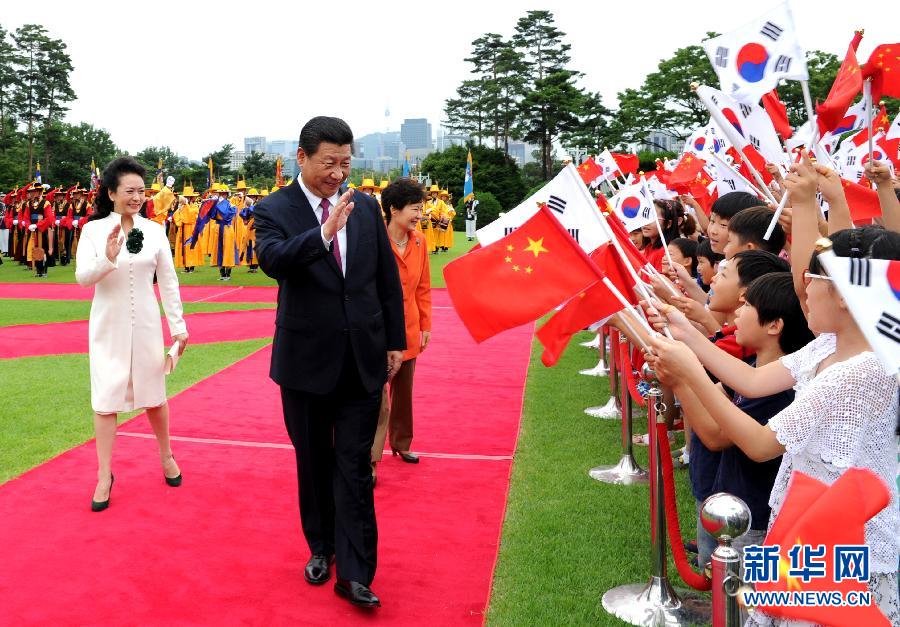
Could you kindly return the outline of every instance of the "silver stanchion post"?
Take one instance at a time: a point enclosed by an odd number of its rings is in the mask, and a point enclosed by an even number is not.
[[[706,499],[701,509],[701,522],[704,529],[718,539],[718,545],[712,555],[711,561],[712,567],[713,627],[739,627],[742,623],[739,603],[737,598],[741,584],[741,555],[732,545],[733,541],[743,535],[749,528],[751,520],[750,510],[740,498],[726,493],[716,493]]]
[[[598,341],[597,346],[599,350],[599,360],[597,365],[593,368],[579,371],[582,375],[599,377],[606,376],[609,372],[606,365],[605,354],[605,349],[606,345],[605,336],[601,330],[597,335]]]
[[[633,406],[625,375],[619,372],[618,381],[619,386],[618,393],[620,401],[622,420],[621,436],[622,440],[622,455],[618,463],[613,466],[599,466],[591,469],[588,474],[594,479],[602,482],[616,484],[647,484],[650,480],[647,472],[641,468],[633,457],[632,422]],[[630,343],[621,345],[621,350],[630,350]]]
[[[667,578],[665,503],[661,456],[656,435],[656,425],[665,420],[662,393],[651,369],[645,364],[643,377],[651,386],[648,398],[648,431],[650,435],[650,511],[651,533],[651,578],[647,584],[628,584],[611,589],[603,595],[602,602],[604,609],[611,614],[633,625],[648,626],[700,625],[710,623],[710,604],[699,594],[686,590],[676,590]]]
[[[621,417],[621,409],[617,392],[618,386],[618,366],[615,359],[605,357],[606,353],[605,334],[601,346],[601,363],[608,362],[608,372],[610,377],[612,394],[606,405],[589,407],[584,410],[587,415],[594,417],[605,419],[617,419]],[[609,336],[610,343],[619,341],[619,336],[613,329]]]

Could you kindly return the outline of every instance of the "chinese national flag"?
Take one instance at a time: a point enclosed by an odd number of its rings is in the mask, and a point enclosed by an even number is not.
[[[628,174],[636,175],[639,169],[639,158],[637,155],[628,153],[611,153],[621,173],[625,176]]]
[[[838,72],[827,97],[825,101],[817,105],[816,109],[818,126],[821,134],[835,130],[857,95],[861,92],[863,85],[862,74],[856,58],[854,47],[852,43],[848,48],[846,56]]]
[[[877,192],[864,186],[842,178],[842,184],[847,202],[849,206],[852,221],[856,224],[869,224],[873,218],[881,217],[882,211]]]
[[[687,153],[681,160],[672,172],[667,182],[667,187],[676,191],[689,190],[691,184],[695,181],[698,174],[703,168],[706,163],[703,159],[694,155]]]
[[[763,95],[762,102],[764,108],[770,118],[777,133],[781,136],[782,140],[786,140],[792,136],[793,130],[789,122],[785,106],[777,94],[777,90],[773,90]]]
[[[578,172],[585,184],[590,185],[599,178],[603,176],[603,169],[594,161],[593,157],[590,157],[580,165],[577,168]]]
[[[602,281],[598,281],[569,300],[562,309],[558,312],[539,329],[536,335],[544,348],[541,359],[545,366],[553,366],[564,352],[572,336],[579,331],[620,311],[623,307],[606,285]],[[638,304],[633,292],[633,282],[617,251],[612,244],[608,243],[603,245],[591,254],[591,258],[629,302]]]
[[[895,44],[883,44],[876,47],[872,52],[863,70],[864,78],[872,77],[872,102],[878,102],[882,96],[900,97],[900,43]]]
[[[767,186],[773,179],[772,175],[766,170],[766,160],[764,156],[751,145],[749,144],[742,149],[741,153],[743,158],[739,170],[748,180],[752,181],[756,180],[752,172],[745,162],[749,161],[759,174]]]
[[[471,252],[449,263],[444,270],[445,282],[456,311],[477,343],[504,331],[533,321],[599,279],[599,273],[591,260],[546,207],[542,206],[532,217],[510,234],[480,249]]]
[[[757,591],[782,591],[795,592],[837,591],[843,593],[866,590],[866,583],[851,579],[835,582],[835,545],[865,545],[865,523],[888,505],[891,499],[888,489],[877,475],[866,469],[850,468],[830,486],[796,471],[792,475],[784,503],[765,540],[764,546],[780,546],[777,582],[755,584]],[[770,615],[825,624],[833,627],[888,626],[889,622],[875,604],[867,606],[841,607],[823,605],[810,607],[790,606],[769,606],[759,609]],[[815,561],[824,566],[825,575],[804,582],[801,577],[790,575],[791,564],[788,552],[796,545],[825,545],[825,556]],[[795,566],[802,567],[807,566],[800,560]]]

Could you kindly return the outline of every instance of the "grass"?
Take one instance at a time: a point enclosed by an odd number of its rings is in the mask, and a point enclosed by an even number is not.
[[[57,322],[63,322],[88,319],[91,306],[91,301],[65,300],[12,299],[0,299],[0,326],[5,326],[25,324],[43,324]],[[265,309],[276,307],[274,303],[226,303],[205,302],[201,303],[183,303],[184,314],[203,312],[220,312],[238,310]]]
[[[440,252],[435,255],[431,255],[429,259],[431,275],[431,283],[432,287],[443,288],[445,284],[443,276],[443,269],[446,264],[465,253],[477,243],[476,241],[469,242],[465,236],[465,232],[454,232],[454,245],[446,252]]]
[[[546,625],[623,625],[602,608],[601,597],[606,590],[625,583],[646,583],[650,573],[649,492],[647,486],[617,486],[596,482],[586,474],[591,466],[616,463],[621,455],[621,422],[594,419],[582,413],[585,407],[604,404],[609,396],[608,380],[577,375],[578,370],[594,366],[597,354],[576,345],[590,336],[586,334],[575,340],[557,366],[546,369],[540,362],[540,345],[535,343],[528,375],[521,431],[512,473],[510,492],[487,623],[493,626]],[[694,538],[695,515],[686,471],[676,471],[676,488],[684,536]],[[647,468],[647,448],[635,447],[635,457],[643,468]],[[635,416],[635,433],[646,433],[646,418]],[[669,575],[674,585],[682,586],[670,558]]]
[[[78,354],[0,360],[0,381],[4,381],[0,416],[0,484],[93,437],[88,355]],[[266,345],[269,339],[190,346],[176,370],[167,380],[167,392],[170,397],[221,370]],[[120,422],[134,417],[135,413],[120,416]],[[49,385],[39,386],[39,380],[48,381]]]

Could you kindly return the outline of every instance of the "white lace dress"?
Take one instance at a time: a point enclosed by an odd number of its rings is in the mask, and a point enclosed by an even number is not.
[[[783,503],[791,473],[797,470],[830,485],[849,467],[865,467],[883,479],[892,492],[892,503],[865,525],[865,541],[870,548],[870,579],[868,586],[873,593],[874,600],[893,625],[900,625],[897,573],[900,554],[900,517],[897,488],[898,452],[895,432],[898,414],[898,387],[896,378],[886,373],[873,352],[865,352],[816,372],[820,363],[836,351],[836,340],[834,334],[822,334],[801,350],[781,358],[781,362],[791,373],[796,382],[796,396],[793,403],[767,422],[786,449],[769,501],[771,508],[770,528]],[[810,623],[771,618],[755,611],[747,625],[806,625]]]

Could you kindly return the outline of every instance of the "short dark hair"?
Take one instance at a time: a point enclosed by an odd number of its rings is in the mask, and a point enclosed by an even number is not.
[[[117,190],[121,176],[125,174],[136,174],[143,180],[146,175],[146,169],[131,156],[123,156],[115,159],[106,166],[102,174],[100,184],[96,192],[95,203],[95,210],[89,220],[95,220],[104,218],[110,215],[113,210],[114,204],[108,193]]]
[[[353,134],[348,124],[343,120],[336,117],[318,116],[309,120],[303,127],[299,136],[298,145],[308,157],[314,155],[323,141],[343,146],[353,143]]]
[[[665,240],[668,242],[681,237],[681,221],[684,216],[684,209],[679,200],[655,200],[656,211]],[[651,238],[652,242],[651,248],[656,249],[662,248],[662,238]]]
[[[853,229],[844,229],[829,235],[832,245],[832,252],[839,257],[850,257],[891,260],[900,260],[900,233],[884,229],[883,227],[872,225],[868,225]],[[827,274],[818,259],[818,252],[814,252],[809,263],[809,271],[818,274]]]
[[[739,287],[747,287],[756,279],[766,274],[777,272],[791,272],[790,264],[785,260],[767,251],[759,250],[745,250],[736,254],[732,259],[739,261],[737,268]]]
[[[711,265],[715,265],[724,259],[724,255],[716,252],[712,250],[709,238],[705,238],[699,242],[696,254],[697,257],[703,257],[709,260]]]
[[[794,286],[792,274],[788,272],[771,272],[753,280],[744,295],[745,302],[756,309],[760,324],[768,324],[779,319],[783,320],[783,329],[778,339],[781,350],[786,354],[792,353],[807,345],[814,337],[809,328]]]
[[[668,243],[678,248],[682,255],[691,260],[691,274],[696,277],[697,273],[697,257],[698,243],[692,239],[682,237],[676,238]]]
[[[731,219],[742,210],[760,205],[760,201],[755,195],[745,192],[734,191],[719,196],[712,206],[711,213],[725,219]]]
[[[401,210],[410,204],[424,201],[426,197],[425,189],[417,180],[407,177],[400,177],[392,182],[381,191],[381,202],[386,219],[388,223],[392,220],[391,209]]]
[[[769,239],[765,241],[764,236],[774,214],[773,210],[763,206],[758,206],[742,210],[729,221],[728,228],[729,234],[736,234],[741,244],[752,243],[758,248],[777,254],[785,247],[786,237],[780,224],[776,223]]]

